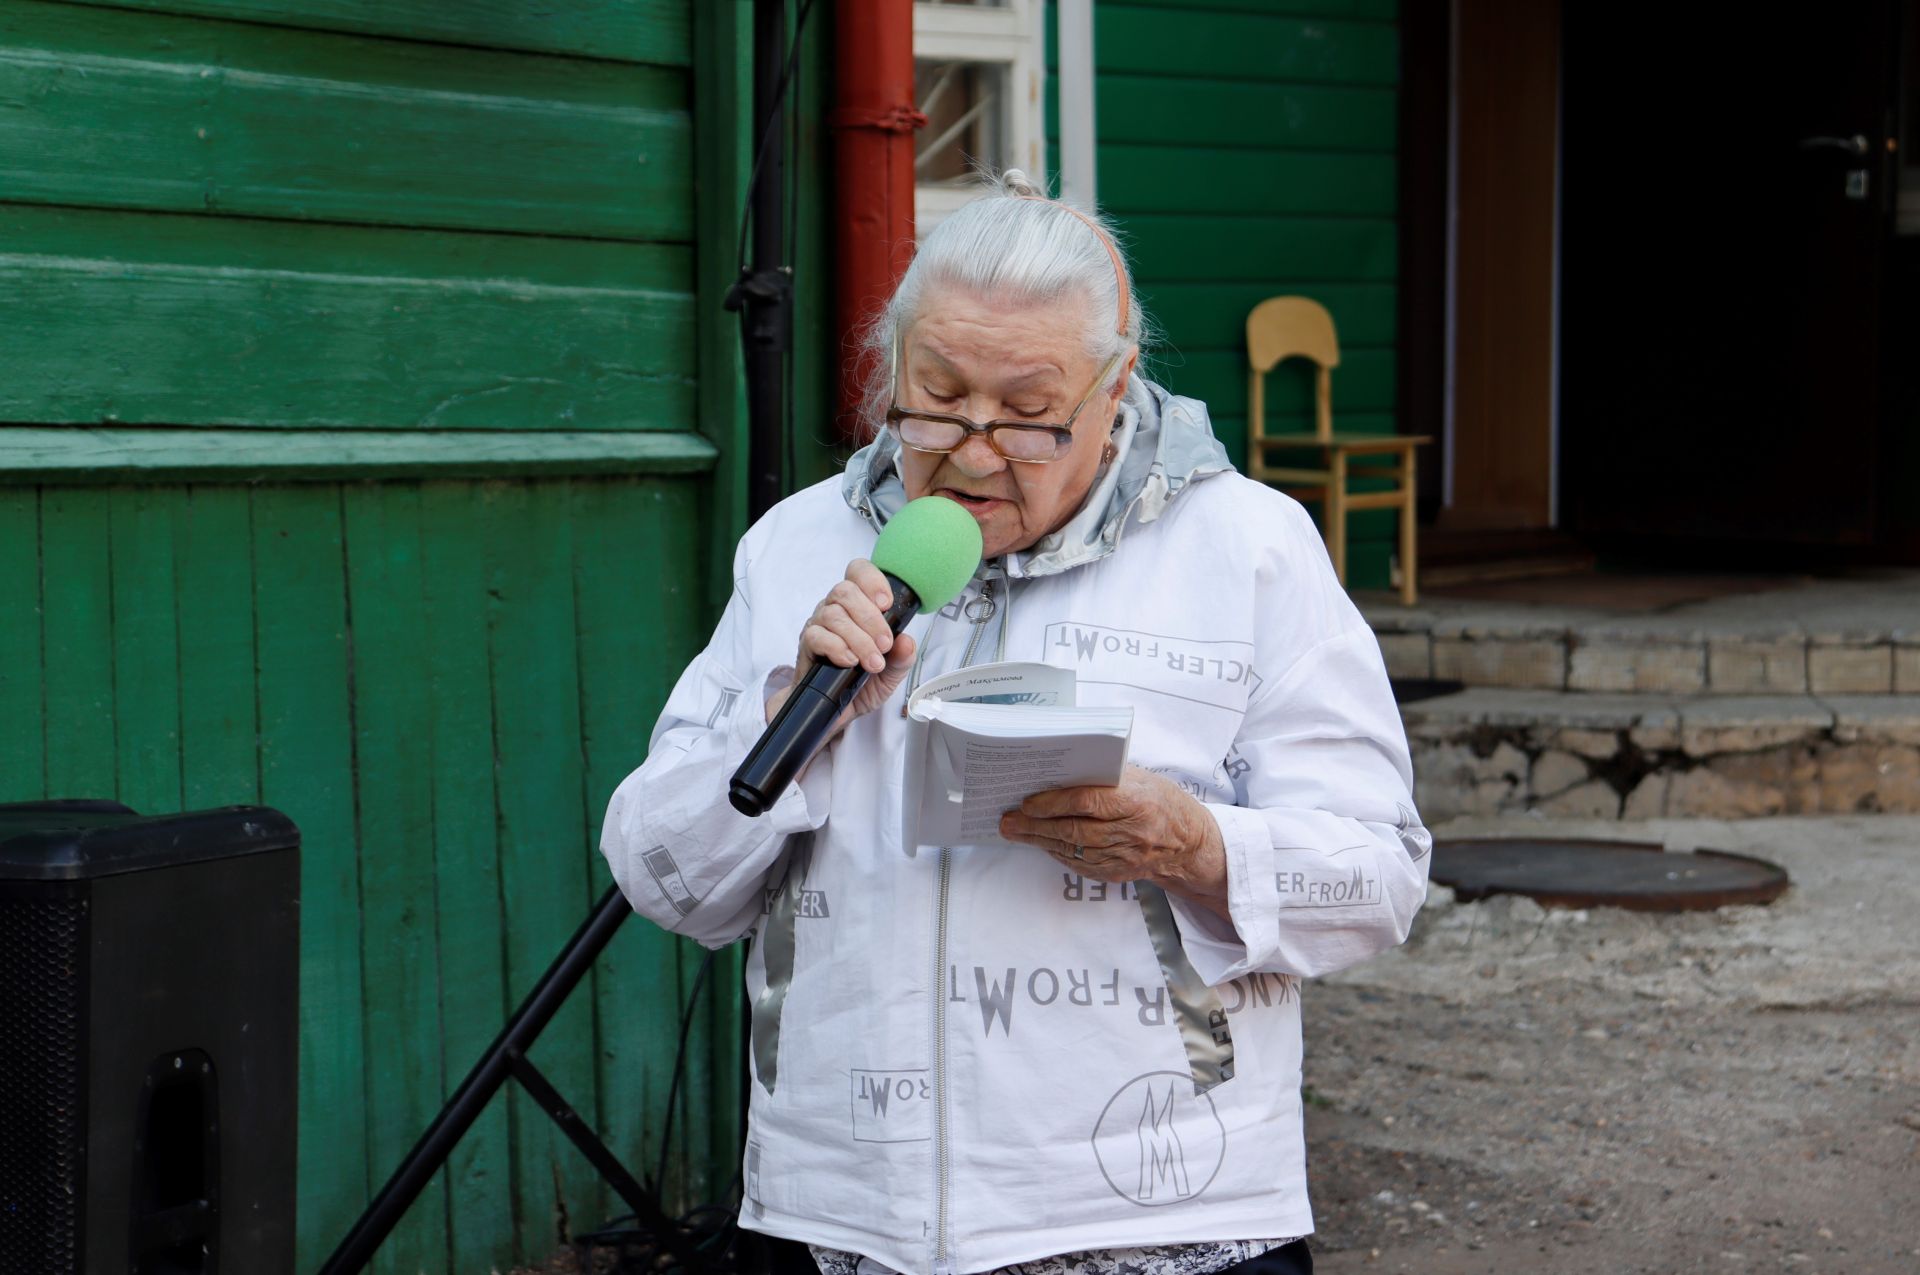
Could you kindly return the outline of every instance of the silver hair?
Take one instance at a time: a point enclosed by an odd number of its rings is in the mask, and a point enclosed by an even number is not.
[[[953,288],[1015,306],[1049,302],[1074,294],[1088,300],[1085,351],[1098,363],[1138,351],[1150,332],[1112,223],[1098,213],[1051,199],[1016,168],[997,175],[982,173],[984,194],[953,212],[927,235],[893,294],[861,337],[869,371],[862,395],[862,417],[870,434],[883,425],[892,385],[892,353],[895,341],[919,316],[920,306],[929,289]]]

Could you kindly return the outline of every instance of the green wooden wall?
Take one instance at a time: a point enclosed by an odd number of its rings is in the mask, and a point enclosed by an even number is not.
[[[287,811],[303,830],[299,1226],[301,1270],[321,1261],[578,923],[607,880],[593,846],[608,793],[639,759],[672,676],[705,638],[740,524],[739,387],[732,318],[709,319],[727,282],[743,175],[747,8],[733,1],[609,0],[562,6],[473,0],[122,0],[109,4],[8,1],[0,7],[0,552],[0,800],[113,796],[149,813],[257,800]],[[519,1095],[496,1101],[381,1255],[376,1270],[475,1273],[534,1258],[619,1210],[545,1117]],[[654,1172],[678,1025],[700,953],[635,920],[535,1050],[536,1060],[634,1168]],[[722,1194],[734,1172],[737,972],[725,959],[702,1007],[666,1185],[682,1201]]]
[[[1149,314],[1162,326],[1165,339],[1149,360],[1149,374],[1175,391],[1203,399],[1237,464],[1245,464],[1247,390],[1243,327],[1246,313],[1266,296],[1308,294],[1328,305],[1340,332],[1343,361],[1333,380],[1337,430],[1393,434],[1395,401],[1398,0],[1103,0],[1095,6],[1098,202],[1121,221]],[[1374,588],[1386,584],[1394,514],[1378,510],[1353,518],[1350,584]],[[1270,428],[1311,431],[1312,381],[1299,362],[1276,369],[1267,386]],[[1050,93],[1050,145],[1058,155],[1057,100]]]

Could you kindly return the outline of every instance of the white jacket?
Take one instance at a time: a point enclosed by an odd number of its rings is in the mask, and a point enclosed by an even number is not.
[[[784,501],[746,533],[735,558],[735,593],[709,645],[680,678],[655,731],[648,759],[614,793],[601,843],[621,889],[641,914],[712,947],[753,935],[746,979],[754,1007],[754,1069],[743,1225],[871,1257],[912,1275],[972,1272],[1082,1249],[1309,1234],[1300,1091],[1300,978],[1338,969],[1401,941],[1424,895],[1429,838],[1414,814],[1404,733],[1373,636],[1336,581],[1313,523],[1294,501],[1230,472],[1198,405],[1134,378],[1116,435],[1124,450],[1073,523],[1029,552],[986,565],[963,599],[909,627],[924,649],[922,680],[967,662],[1024,658],[1073,666],[1083,703],[1129,703],[1137,714],[1130,761],[1173,777],[1217,818],[1226,847],[1232,925],[1153,888],[1083,880],[1033,847],[902,850],[900,811],[904,725],[896,702],[854,721],[764,817],[745,819],[727,803],[727,780],[765,727],[765,698],[786,681],[802,624],[851,559],[871,553],[878,523],[902,499],[886,439],[856,457],[844,484],[822,483]],[[992,588],[993,616],[970,622],[966,607]]]

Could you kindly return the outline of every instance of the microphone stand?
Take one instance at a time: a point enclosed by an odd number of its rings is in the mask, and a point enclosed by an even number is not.
[[[710,1268],[689,1234],[663,1210],[654,1194],[636,1179],[527,1056],[528,1051],[633,910],[616,886],[610,886],[585,920],[323,1266],[318,1275],[358,1275],[497,1092],[511,1077],[549,1115],[641,1222],[688,1272],[705,1272]]]

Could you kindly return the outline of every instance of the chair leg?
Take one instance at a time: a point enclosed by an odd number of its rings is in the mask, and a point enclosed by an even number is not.
[[[1417,566],[1416,543],[1416,475],[1414,450],[1410,447],[1403,450],[1400,475],[1403,498],[1400,515],[1401,601],[1404,606],[1413,607],[1417,600],[1416,577]]]
[[[1331,475],[1325,505],[1326,528],[1330,554],[1337,578],[1343,587],[1347,584],[1347,458],[1344,452],[1335,450],[1331,458]]]

